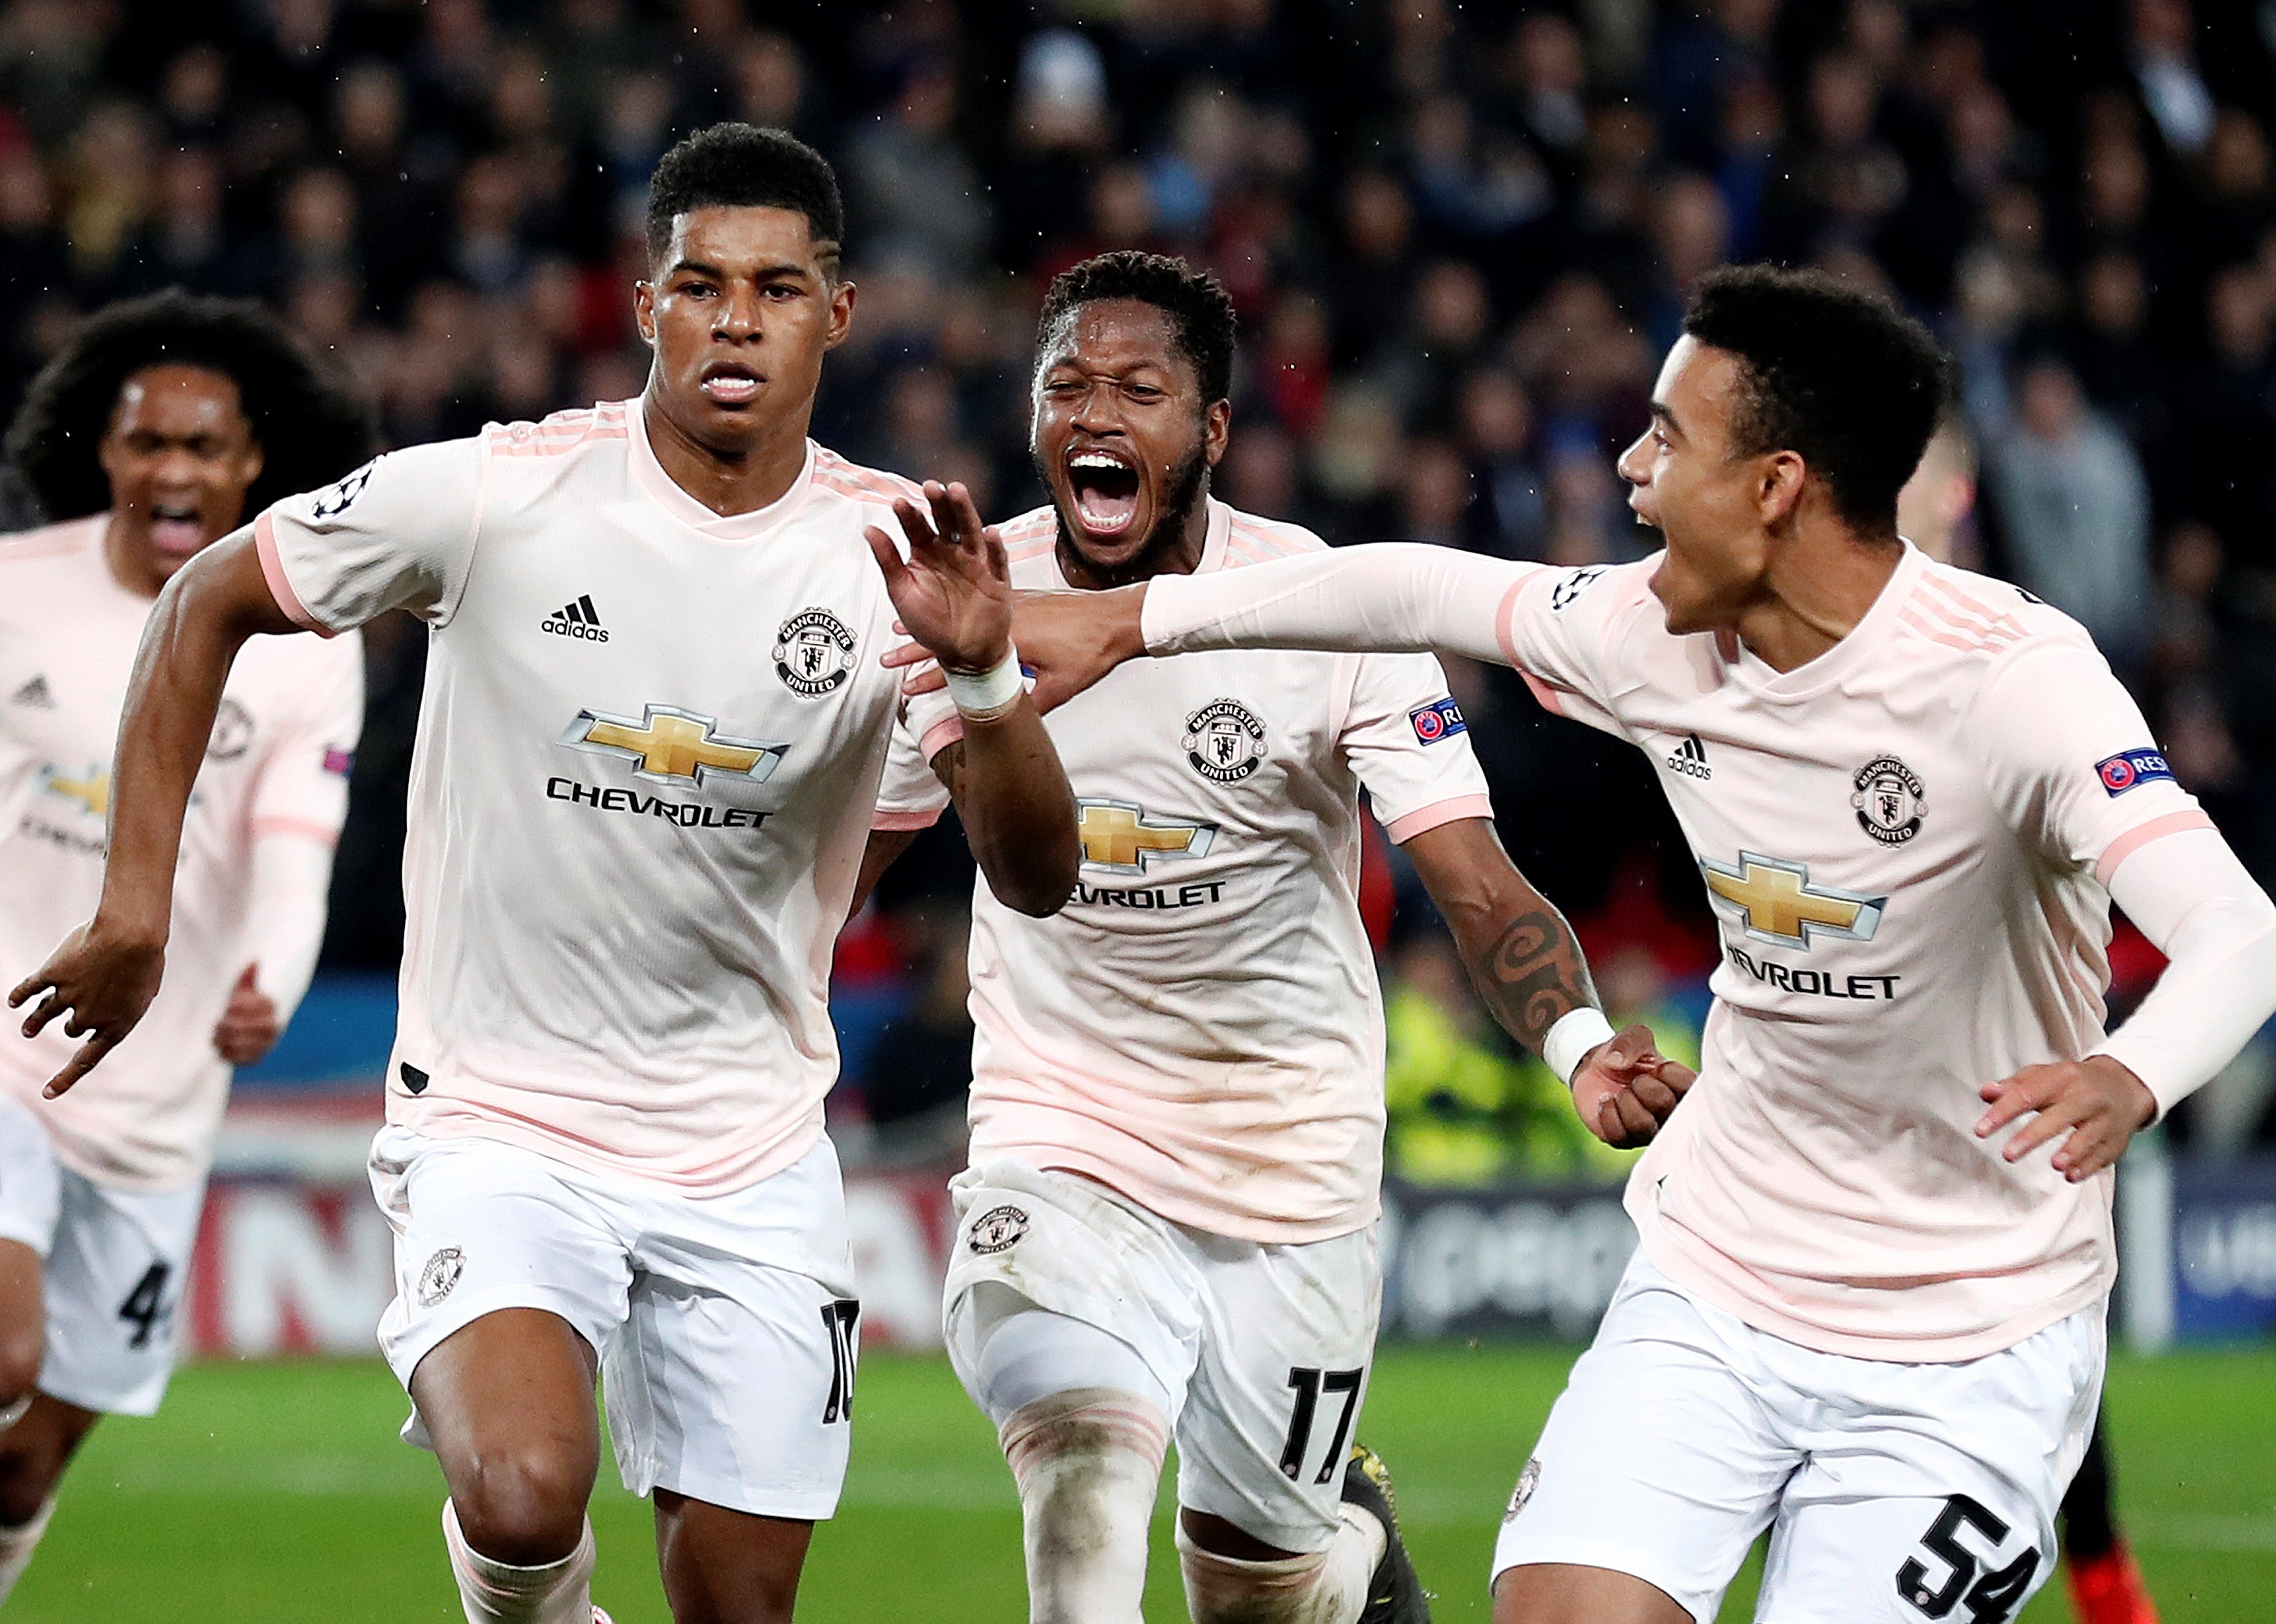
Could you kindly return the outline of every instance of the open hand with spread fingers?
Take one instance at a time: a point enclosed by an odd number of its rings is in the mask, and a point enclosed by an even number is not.
[[[1029,695],[1039,713],[1046,713],[1096,684],[1119,664],[1145,654],[1140,621],[1143,585],[1098,591],[1022,591],[1014,595],[1013,637],[1023,666],[1035,679]],[[938,672],[922,664],[929,655],[920,641],[888,652],[883,663],[892,667],[917,667],[905,682],[905,692],[914,694],[938,688],[944,681]]]
[[[77,1082],[135,1027],[158,990],[164,962],[163,939],[110,932],[99,916],[69,934],[42,967],[11,990],[7,1004],[15,1010],[39,998],[22,1023],[21,1035],[30,1039],[69,1010],[64,1036],[87,1039],[44,1088],[44,1097],[56,1098]]]
[[[1001,664],[1012,648],[1013,596],[1005,549],[998,529],[983,525],[964,484],[927,482],[922,488],[927,508],[904,497],[893,506],[909,547],[907,559],[887,531],[873,526],[864,531],[884,578],[900,624],[921,648],[914,657],[937,659],[945,669],[960,672],[986,672]],[[890,654],[885,663],[900,664]]]
[[[1691,1068],[1657,1054],[1650,1029],[1640,1023],[1630,1026],[1588,1052],[1573,1073],[1572,1086],[1575,1108],[1593,1133],[1613,1148],[1630,1149],[1649,1143],[1674,1111],[1697,1075]]]
[[[2003,1157],[2010,1164],[2058,1137],[2064,1139],[2051,1165],[2075,1184],[2113,1164],[2135,1134],[2155,1117],[2158,1104],[2146,1085],[2126,1066],[2107,1055],[2082,1059],[2026,1066],[2005,1080],[1985,1084],[1979,1092],[1990,1106],[1975,1125],[1977,1138],[1988,1138],[2022,1117],[2037,1112],[2003,1147]]]

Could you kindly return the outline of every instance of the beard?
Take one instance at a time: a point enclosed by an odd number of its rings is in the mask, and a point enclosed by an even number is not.
[[[1053,501],[1059,558],[1079,560],[1084,571],[1107,586],[1120,586],[1149,578],[1159,572],[1160,557],[1181,540],[1189,519],[1206,491],[1209,473],[1205,442],[1197,439],[1185,457],[1170,471],[1161,506],[1141,546],[1123,565],[1108,566],[1091,563],[1083,552],[1063,510]],[[1036,471],[1047,491],[1051,489],[1048,471],[1040,457],[1034,459]]]

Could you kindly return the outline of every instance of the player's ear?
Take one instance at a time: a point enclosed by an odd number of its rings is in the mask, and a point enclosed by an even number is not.
[[[1204,423],[1204,447],[1206,464],[1212,468],[1218,466],[1228,448],[1231,408],[1229,400],[1218,400],[1206,409]]]
[[[634,282],[633,299],[637,330],[642,342],[653,347],[656,339],[655,308],[656,292],[653,284],[644,278]]]
[[[1775,527],[1787,520],[1799,505],[1807,475],[1807,467],[1797,452],[1781,450],[1764,457],[1756,502],[1764,527]]]
[[[856,285],[851,281],[840,278],[828,284],[831,310],[826,347],[836,348],[845,338],[850,330],[857,294]]]

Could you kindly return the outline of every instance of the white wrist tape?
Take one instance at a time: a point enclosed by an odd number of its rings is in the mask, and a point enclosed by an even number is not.
[[[1553,1023],[1543,1043],[1542,1058],[1560,1081],[1569,1086],[1573,1074],[1588,1052],[1616,1034],[1602,1012],[1590,1006],[1572,1010]]]
[[[947,690],[960,714],[969,720],[992,720],[1007,712],[1024,693],[1020,665],[1015,649],[996,667],[985,673],[969,674],[944,670]]]

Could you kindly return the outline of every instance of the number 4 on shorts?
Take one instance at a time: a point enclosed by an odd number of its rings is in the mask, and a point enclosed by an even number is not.
[[[1974,1528],[1995,1550],[2009,1533],[2008,1523],[1969,1496],[1953,1494],[1921,1540],[1921,1547],[1949,1570],[1940,1584],[1930,1584],[1930,1568],[1916,1557],[1908,1558],[1894,1577],[1900,1597],[1931,1620],[1944,1620],[1962,1605],[1968,1610],[1969,1624],[2004,1624],[2028,1591],[2038,1563],[2037,1551],[2027,1550],[2006,1567],[1989,1568],[1990,1558],[1980,1559],[1961,1544],[1958,1537],[1962,1523]]]
[[[163,1302],[163,1291],[171,1275],[171,1266],[163,1262],[153,1263],[135,1285],[117,1313],[118,1318],[134,1327],[128,1344],[130,1348],[140,1350],[148,1346],[156,1324],[169,1312]]]
[[[1315,1484],[1326,1484],[1340,1468],[1364,1376],[1364,1368],[1324,1371],[1317,1368],[1291,1367],[1287,1385],[1296,1394],[1287,1440],[1279,1464],[1282,1473],[1293,1482],[1301,1479],[1321,1393],[1343,1393],[1343,1405],[1334,1434]]]

